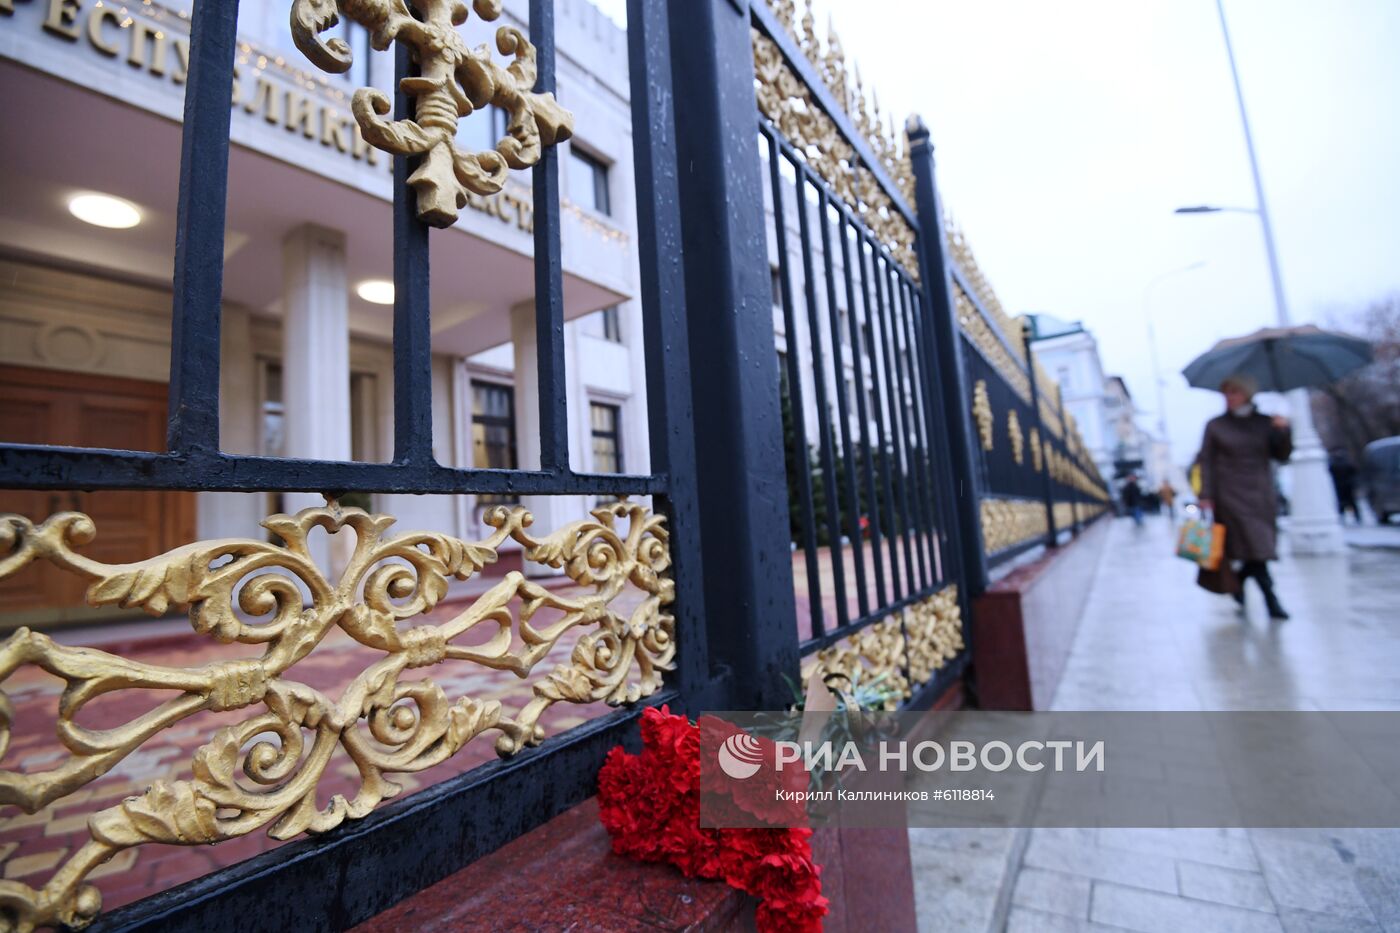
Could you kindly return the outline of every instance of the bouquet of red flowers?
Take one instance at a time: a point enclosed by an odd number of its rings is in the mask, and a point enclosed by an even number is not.
[[[811,830],[805,827],[709,828],[700,826],[701,777],[700,754],[700,727],[662,707],[645,709],[641,725],[643,752],[635,756],[618,747],[611,750],[599,776],[600,819],[612,838],[613,852],[644,861],[668,862],[678,867],[686,876],[717,879],[762,899],[756,915],[759,931],[821,931],[821,919],[828,911],[828,900],[821,895],[820,867],[813,861],[810,842]],[[749,800],[737,800],[734,805],[747,812],[754,812]]]

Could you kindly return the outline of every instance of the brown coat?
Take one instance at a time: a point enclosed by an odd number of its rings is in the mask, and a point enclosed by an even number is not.
[[[1244,417],[1227,413],[1210,420],[1205,429],[1200,457],[1201,475],[1201,498],[1214,501],[1215,520],[1226,526],[1226,557],[1237,560],[1276,560],[1276,528],[1277,496],[1270,461],[1287,462],[1292,450],[1291,431],[1274,427],[1270,417],[1257,411]]]

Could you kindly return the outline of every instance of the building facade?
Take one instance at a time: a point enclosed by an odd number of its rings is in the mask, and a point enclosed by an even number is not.
[[[1112,476],[1115,439],[1114,429],[1108,416],[1108,397],[1103,366],[1096,338],[1090,331],[1082,329],[1061,336],[1045,338],[1035,343],[1033,352],[1047,373],[1059,386],[1066,411],[1075,419],[1087,450],[1103,476]]]
[[[1138,422],[1139,411],[1124,379],[1117,375],[1106,375],[1096,338],[1090,331],[1081,329],[1072,333],[1040,340],[1035,345],[1035,355],[1050,376],[1059,385],[1066,409],[1078,426],[1086,447],[1101,474],[1121,484],[1129,473],[1136,473],[1144,489],[1156,490],[1165,479],[1179,489],[1186,489],[1184,473],[1172,463],[1168,444],[1145,429]]]
[[[1106,381],[1106,410],[1112,442],[1111,452],[1113,464],[1112,478],[1121,479],[1135,472],[1146,489],[1155,489],[1170,474],[1166,446],[1138,424],[1139,410],[1122,376],[1112,375]]]
[[[188,2],[115,4],[98,0],[0,1],[0,75],[16,130],[0,159],[0,407],[5,441],[164,450],[165,390],[170,355],[171,263],[190,10]],[[221,436],[226,452],[380,462],[393,456],[391,170],[389,158],[364,142],[350,111],[350,96],[362,84],[392,91],[392,55],[369,54],[367,31],[353,24],[338,29],[355,54],[352,71],[337,77],[314,69],[292,44],[285,1],[247,0],[240,5],[236,77],[230,96],[231,150],[224,279]],[[625,34],[586,0],[556,3],[559,100],[576,115],[577,133],[561,147],[566,368],[571,466],[580,472],[647,472],[649,456],[637,284],[631,131]],[[434,455],[442,465],[530,468],[539,462],[531,185],[527,169],[493,197],[472,196],[455,226],[432,241]],[[108,559],[153,553],[197,537],[248,536],[267,513],[317,503],[314,495],[113,492],[84,493],[79,505],[111,530],[126,518],[127,540],[105,534]],[[490,497],[377,495],[363,505],[396,514],[404,526],[473,536]],[[544,528],[584,514],[592,503],[574,495],[527,502]],[[460,120],[459,142],[485,150],[505,128],[499,112],[490,119]],[[3,604],[20,615],[59,606],[58,594],[11,593]],[[38,493],[5,493],[4,510],[32,514],[53,511]],[[500,24],[525,28],[527,2],[507,0]],[[474,43],[491,39],[480,20],[464,29]],[[155,513],[167,518],[156,531],[141,517]]]

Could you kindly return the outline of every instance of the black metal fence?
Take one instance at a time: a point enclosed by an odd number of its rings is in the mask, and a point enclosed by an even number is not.
[[[918,260],[918,221],[910,200],[913,179],[907,158],[865,116],[865,100],[846,96],[840,67],[815,55],[815,38],[788,14],[755,3],[751,8],[758,90],[759,134],[764,159],[775,316],[779,317],[782,396],[791,530],[796,559],[798,621],[805,678],[820,670],[830,685],[889,704],[927,702],[961,672],[967,657],[958,613],[959,560],[939,384],[932,374],[930,304]]]
[[[1003,311],[959,231],[949,229],[951,285],[963,362],[962,383],[965,413],[974,442],[972,459],[983,553],[989,569],[1038,547],[1055,545],[1104,514],[1110,493],[1070,416],[1066,413],[1060,387],[1049,379],[1032,352],[1030,336]]]

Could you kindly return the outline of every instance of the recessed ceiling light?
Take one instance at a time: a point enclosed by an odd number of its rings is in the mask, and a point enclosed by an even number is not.
[[[71,198],[68,203],[70,214],[87,223],[106,228],[123,229],[134,227],[141,221],[141,213],[134,204],[122,199],[102,194],[81,194]]]
[[[360,298],[368,302],[381,305],[393,305],[395,298],[395,291],[393,282],[382,279],[369,279],[361,282],[356,286],[356,291]]]

